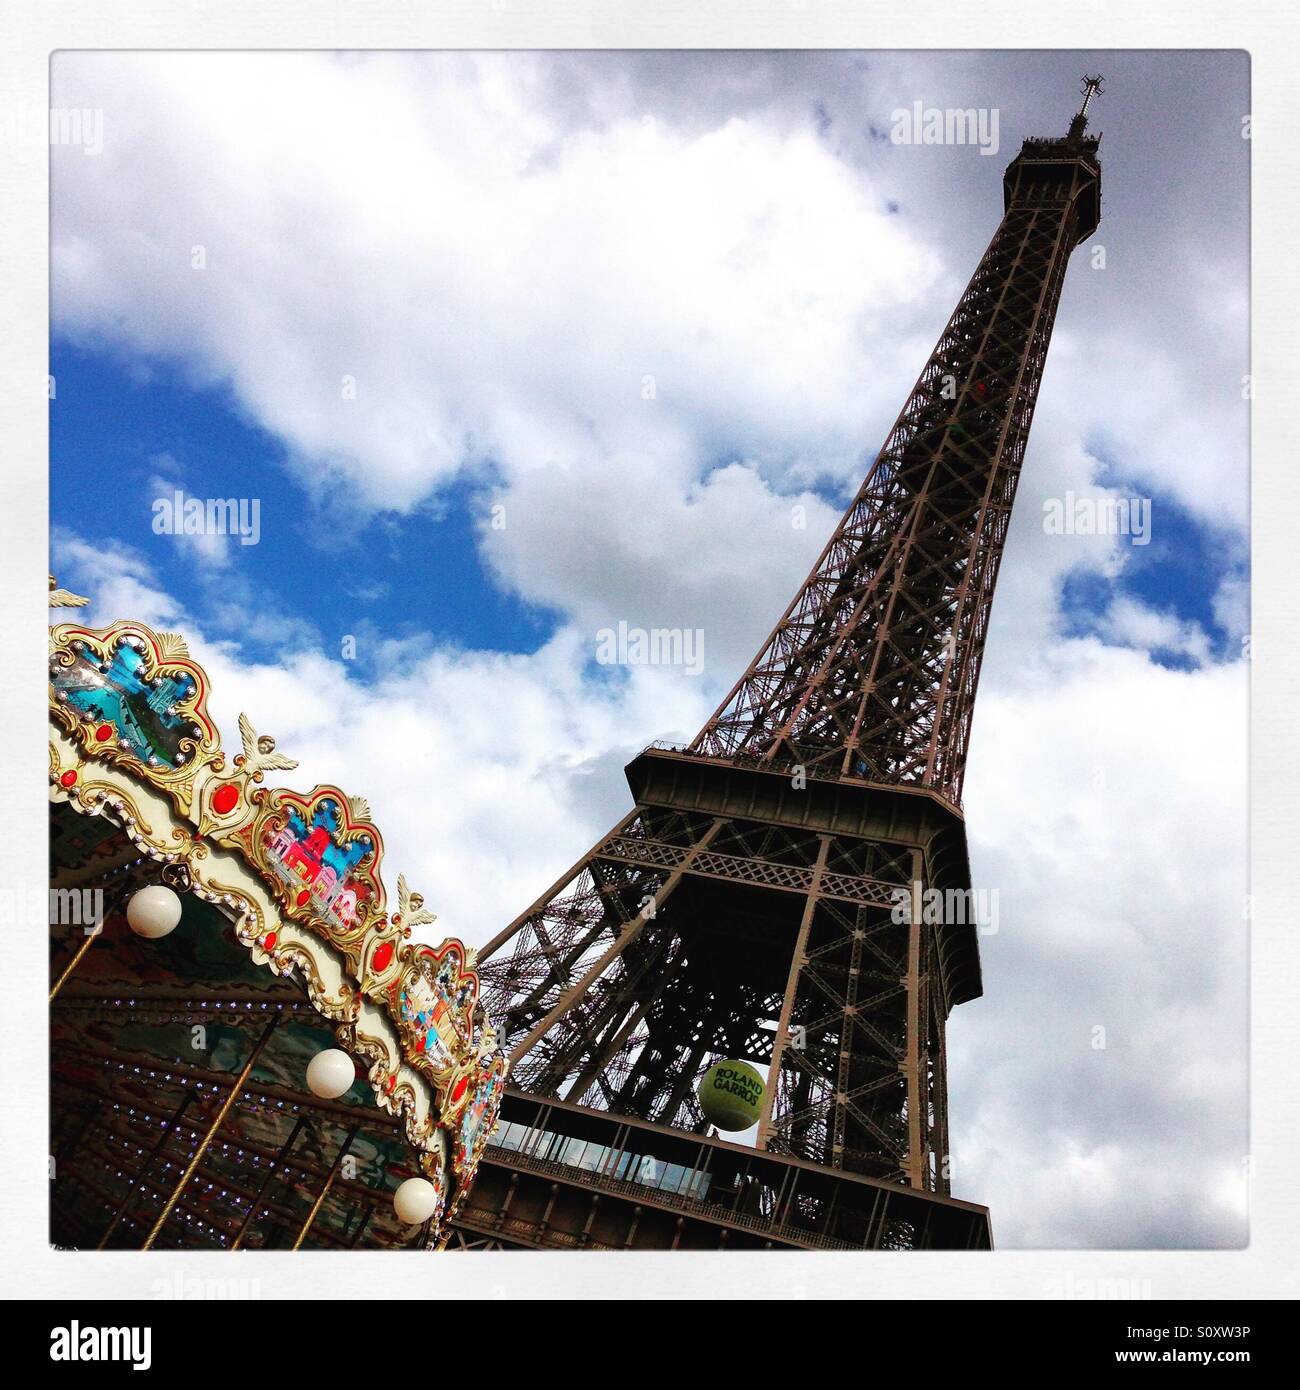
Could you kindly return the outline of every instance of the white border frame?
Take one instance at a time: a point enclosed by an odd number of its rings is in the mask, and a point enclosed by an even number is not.
[[[859,14],[849,0],[707,0],[559,0],[446,0],[431,13],[408,0],[313,0],[276,13],[262,0],[64,0],[56,7],[28,0],[21,15],[7,8],[0,54],[2,102],[19,110],[48,107],[49,56],[59,48],[322,48],[1237,48],[1252,59],[1252,352],[1255,382],[1252,476],[1253,647],[1251,789],[1253,920],[1251,1110],[1253,1170],[1250,1247],[1241,1251],[1009,1252],[986,1254],[480,1254],[422,1264],[415,1283],[410,1260],[385,1252],[212,1255],[57,1252],[50,1249],[44,1126],[46,1084],[45,924],[8,921],[4,1092],[0,1104],[0,1218],[5,1254],[0,1291],[10,1296],[148,1298],[194,1295],[184,1280],[242,1279],[248,1296],[403,1298],[598,1297],[740,1297],[1025,1298],[1084,1296],[1101,1281],[1126,1281],[1150,1298],[1295,1297],[1300,1286],[1295,1255],[1300,1195],[1291,1160],[1300,1138],[1295,1059],[1300,1053],[1300,940],[1288,911],[1289,865],[1297,863],[1299,736],[1294,695],[1300,687],[1288,569],[1300,530],[1300,442],[1291,365],[1300,359],[1299,283],[1292,244],[1300,211],[1300,86],[1294,78],[1298,15],[1288,0],[1255,0],[1246,8],[1202,0],[1071,0],[1048,7],[998,0],[962,9],[927,0]],[[23,144],[0,147],[0,277],[8,310],[0,325],[0,443],[6,463],[0,574],[1,695],[5,728],[3,886],[19,893],[45,893],[46,817],[45,607],[47,555],[48,150]]]

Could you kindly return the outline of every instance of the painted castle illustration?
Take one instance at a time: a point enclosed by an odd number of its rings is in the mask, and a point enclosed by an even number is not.
[[[317,809],[310,826],[296,813],[266,842],[270,860],[281,877],[291,885],[301,884],[309,893],[314,909],[346,929],[356,923],[368,900],[370,892],[366,885],[352,879],[351,872],[369,850],[369,842],[361,840],[340,846],[326,820],[333,803],[323,802]]]

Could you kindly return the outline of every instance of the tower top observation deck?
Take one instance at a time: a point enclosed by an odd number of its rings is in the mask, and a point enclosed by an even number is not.
[[[1007,168],[1004,178],[1004,207],[1009,208],[1016,199],[1038,200],[1044,197],[1074,195],[1077,199],[1077,243],[1092,235],[1100,221],[1100,166],[1098,156],[1101,134],[1088,135],[1088,111],[1093,98],[1104,91],[1104,79],[1099,75],[1085,75],[1081,82],[1083,102],[1064,137],[1030,137],[1023,142],[1020,152]]]

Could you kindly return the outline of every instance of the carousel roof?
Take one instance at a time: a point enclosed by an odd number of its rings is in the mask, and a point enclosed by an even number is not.
[[[228,753],[207,709],[210,680],[178,636],[122,620],[100,630],[60,622],[50,632],[50,764],[54,1239],[68,1245],[164,1245],[410,1245],[413,1233],[393,1213],[392,1193],[403,1180],[422,1175],[437,1189],[438,1209],[416,1240],[433,1245],[464,1201],[499,1111],[507,1066],[480,1001],[474,953],[453,937],[434,947],[411,938],[436,920],[400,873],[391,899],[382,870],[383,840],[363,799],[328,784],[303,792],[264,786],[264,776],[296,767],[241,714],[238,752]],[[135,892],[160,880],[182,892],[181,928],[158,940],[128,931],[122,910]],[[354,1084],[336,1100],[323,1100],[306,1086],[306,1066],[322,1049],[344,1048],[358,1065]],[[51,604],[79,607],[78,597],[57,589]]]

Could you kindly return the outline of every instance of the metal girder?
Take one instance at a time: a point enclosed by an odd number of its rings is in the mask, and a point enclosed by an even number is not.
[[[864,482],[804,585],[755,659],[691,746],[711,756],[747,756],[785,767],[819,767],[876,781],[926,785],[959,804],[969,728],[996,575],[1068,258],[1078,235],[1077,206],[1089,179],[1076,171],[1058,182],[1059,197],[1042,202],[1036,189],[1013,201]]]

